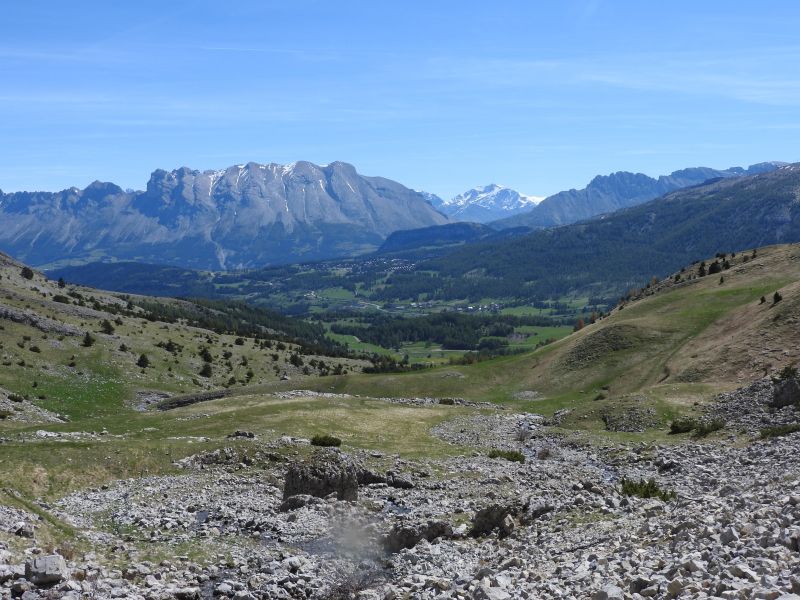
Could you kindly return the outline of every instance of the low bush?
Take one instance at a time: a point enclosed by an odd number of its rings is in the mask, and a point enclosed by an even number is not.
[[[520,451],[510,450],[493,449],[489,451],[488,456],[493,459],[498,458],[502,458],[509,461],[523,463],[525,462],[525,457]]]
[[[670,427],[670,435],[689,433],[697,427],[698,423],[696,419],[692,418],[680,418],[671,422]]]
[[[693,432],[695,437],[704,437],[723,428],[726,423],[723,419],[702,420],[689,417],[685,417],[671,421],[669,433],[672,435]]]
[[[340,447],[343,441],[339,438],[331,435],[326,434],[324,435],[315,435],[311,440],[311,444],[315,446],[326,447]]]
[[[624,477],[621,481],[621,493],[626,496],[634,496],[647,499],[652,498],[657,498],[666,502],[676,498],[676,492],[660,488],[654,479],[644,480],[629,480]]]
[[[697,437],[704,437],[712,433],[723,429],[726,423],[721,419],[712,419],[712,420],[700,422],[694,430],[694,435]]]
[[[777,375],[777,379],[779,380],[798,379],[798,370],[794,364],[790,364],[785,366]]]
[[[760,430],[760,437],[764,439],[784,436],[800,431],[800,423],[794,423],[785,425],[775,426],[764,428]]]

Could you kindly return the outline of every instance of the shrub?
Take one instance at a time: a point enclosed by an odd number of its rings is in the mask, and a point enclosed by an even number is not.
[[[311,444],[315,446],[326,447],[340,447],[343,441],[339,438],[331,435],[325,434],[323,435],[315,435],[311,440]]]
[[[23,402],[25,398],[21,395],[13,393],[12,393],[8,395],[8,399],[13,402]]]
[[[206,377],[211,377],[212,373],[212,368],[210,364],[209,363],[205,363],[201,369],[199,373],[201,376]]]
[[[444,405],[454,405],[455,403],[454,399],[452,398],[440,398],[438,402],[439,404]]]
[[[686,433],[690,432],[696,428],[698,424],[697,420],[693,418],[680,418],[671,422],[670,427],[670,431],[669,433],[673,435]]]
[[[82,342],[82,346],[87,347],[91,347],[95,342],[95,338],[88,332],[86,332]]]
[[[148,357],[144,353],[140,355],[140,356],[136,363],[138,367],[142,368],[142,369],[146,368],[150,366],[150,362]]]
[[[34,345],[29,347],[29,351],[36,353],[40,353],[41,351],[41,350],[38,346]]]
[[[785,425],[775,426],[764,428],[760,430],[760,437],[763,439],[778,437],[788,435],[800,431],[800,423],[794,423]]]
[[[766,303],[766,300],[765,296],[761,296],[760,300],[760,304],[762,304]]]
[[[726,424],[724,420],[720,419],[714,419],[707,421],[703,421],[698,424],[694,431],[696,437],[704,437],[723,428]]]
[[[34,274],[33,270],[26,266],[24,266],[21,270],[20,274],[24,278],[28,280],[32,280],[34,276]]]
[[[509,461],[523,463],[525,462],[525,457],[520,451],[510,450],[493,449],[489,451],[488,456],[493,459],[498,458],[502,458]]]
[[[783,299],[782,295],[777,291],[776,291],[773,296],[773,304],[777,304],[779,302]]]
[[[101,322],[100,331],[103,333],[109,335],[113,334],[115,330],[113,326],[109,320],[105,319]]]
[[[57,294],[53,296],[53,301],[58,303],[69,304],[71,303],[70,299],[66,296],[61,294]]]
[[[777,378],[778,380],[797,379],[798,377],[798,369],[792,364],[787,365],[778,373]]]
[[[676,498],[676,493],[670,490],[666,490],[659,487],[654,478],[647,480],[629,480],[624,477],[621,481],[621,493],[626,496],[634,496],[647,499],[652,498],[657,498],[666,502]]]

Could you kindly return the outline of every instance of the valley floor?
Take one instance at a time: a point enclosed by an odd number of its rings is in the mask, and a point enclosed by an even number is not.
[[[172,471],[80,487],[47,501],[31,502],[5,488],[0,514],[0,598],[286,598],[336,599],[465,598],[500,600],[510,598],[765,598],[800,599],[800,433],[757,438],[757,418],[796,421],[795,409],[766,410],[762,384],[725,398],[717,408],[749,415],[745,420],[730,412],[731,426],[710,440],[676,435],[662,442],[630,442],[563,431],[538,415],[500,408],[438,403],[434,400],[385,401],[300,391],[262,400],[311,407],[323,418],[331,411],[385,409],[385,429],[404,427],[401,438],[349,424],[362,440],[376,439],[343,450],[311,448],[307,439],[282,433],[295,426],[285,421],[249,431],[211,433],[222,445],[212,450],[205,435],[163,438],[162,452],[198,447],[174,457]],[[6,436],[0,448],[56,451],[91,443],[103,444],[109,454],[130,450],[122,436],[97,432],[53,431],[45,424]],[[295,494],[285,503],[284,487],[294,464],[312,464],[334,464],[330,482],[337,490],[357,482],[357,501]],[[224,415],[235,401],[224,399],[170,411],[168,418],[196,424]],[[623,494],[624,484],[653,478],[664,499]],[[524,462],[488,457],[490,449],[520,452]],[[236,401],[252,408],[260,400]]]

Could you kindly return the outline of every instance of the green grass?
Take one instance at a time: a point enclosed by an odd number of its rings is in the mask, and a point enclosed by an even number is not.
[[[491,449],[488,453],[489,458],[495,459],[496,458],[500,458],[513,462],[525,463],[525,457],[522,453],[518,451],[511,450]]]

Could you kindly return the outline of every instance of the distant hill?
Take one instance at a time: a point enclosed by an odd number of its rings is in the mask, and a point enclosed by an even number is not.
[[[523,226],[533,228],[544,228],[575,223],[597,215],[609,213],[646,202],[676,190],[704,183],[712,179],[746,176],[772,171],[786,163],[764,162],[746,168],[734,167],[724,170],[701,167],[683,169],[655,179],[641,173],[621,172],[595,177],[584,189],[563,191],[548,197],[525,213],[493,222],[492,226],[499,229]]]
[[[205,269],[230,269],[354,255],[373,251],[395,230],[418,228],[447,223],[449,219],[434,209],[424,196],[386,178],[360,176],[352,165],[340,162],[319,166],[306,161],[288,165],[248,163],[217,171],[199,171],[183,168],[171,171],[158,170],[153,173],[144,192],[126,192],[112,183],[95,182],[84,189],[72,188],[59,192],[21,192],[0,195],[1,249],[33,265],[77,264],[101,260],[131,260]]]
[[[543,200],[543,197],[525,195],[507,187],[494,184],[471,189],[449,200],[444,200],[432,194],[425,194],[433,206],[454,220],[485,223],[527,212]]]

